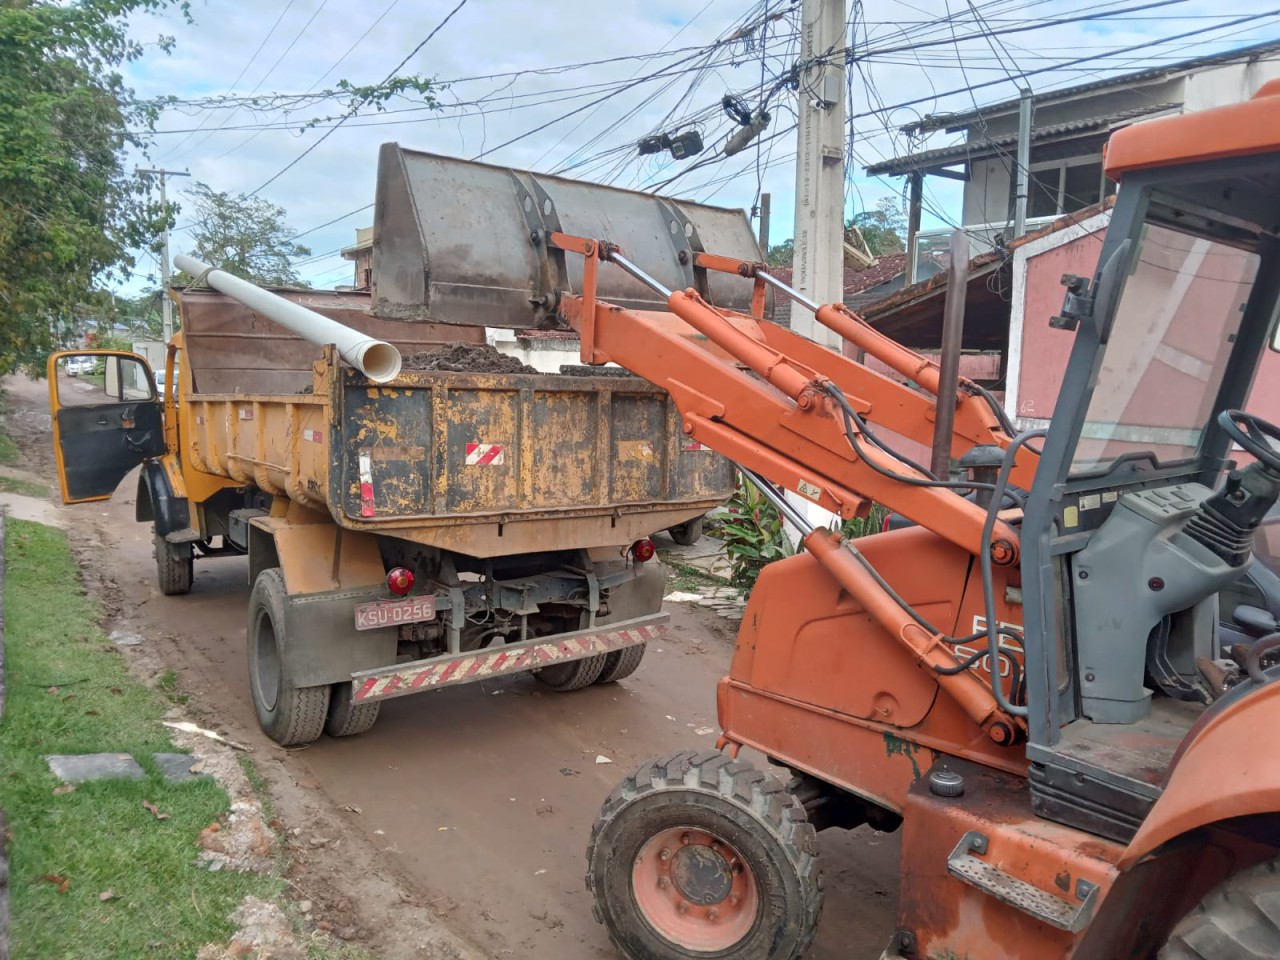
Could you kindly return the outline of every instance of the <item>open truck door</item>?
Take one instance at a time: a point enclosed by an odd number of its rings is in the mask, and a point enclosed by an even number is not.
[[[158,398],[151,369],[141,356],[127,352],[88,351],[54,353],[47,365],[53,437],[62,498],[65,504],[109,498],[127,473],[148,458],[163,453],[162,401]]]

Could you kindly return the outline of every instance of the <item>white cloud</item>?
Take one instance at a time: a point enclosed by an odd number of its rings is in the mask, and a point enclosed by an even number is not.
[[[457,83],[441,97],[446,104],[504,92],[479,115],[375,114],[350,120],[261,194],[287,210],[289,223],[301,232],[373,201],[377,145],[389,139],[434,152],[470,157],[582,106],[590,97],[538,104],[538,93],[553,101],[592,85],[646,76],[655,67],[642,61],[627,61],[559,74]],[[516,0],[471,0],[404,69],[444,80],[709,44],[748,12],[743,0],[710,0],[703,8],[669,0],[529,3]],[[225,92],[244,69],[235,92],[303,91],[313,86],[391,2],[356,5],[325,0],[294,0],[256,57],[250,58],[289,0],[237,3],[193,3],[191,25],[175,12],[136,18],[132,33],[144,41],[166,32],[178,41],[169,57],[155,51],[128,69],[128,80],[142,96],[192,97]],[[852,110],[855,114],[1004,77],[1006,66],[1027,70],[1219,23],[1190,17],[1262,14],[1269,8],[1259,0],[1239,0],[1228,15],[1208,3],[1193,1],[1150,11],[1150,18],[1073,24],[1009,35],[995,49],[983,38],[962,43],[963,61],[948,44],[871,59],[853,73]],[[682,169],[678,161],[638,157],[628,146],[652,130],[673,107],[677,117],[708,109],[707,139],[727,128],[717,103],[725,93],[749,89],[761,82],[759,53],[739,43],[736,61],[706,73],[690,93],[691,72],[662,90],[663,82],[645,83],[486,157],[493,162],[551,171],[592,138],[616,124],[585,155],[614,147],[618,184],[635,186]],[[169,111],[160,124],[162,131],[204,127],[198,134],[160,134],[147,164],[187,170],[219,191],[252,191],[321,137],[323,130],[232,131],[225,128],[284,119],[283,114]],[[450,11],[454,2],[400,2],[325,82],[376,83]],[[1043,89],[1271,38],[1278,34],[1274,14],[1239,27],[1052,74],[1032,77],[1032,86]],[[940,20],[952,9],[960,37],[981,29],[960,0],[920,0],[912,3],[868,0],[862,7],[866,35],[875,49],[898,43],[903,29],[937,39],[951,36]],[[1013,96],[1017,86],[1006,79],[1000,86],[945,97],[855,121],[857,157],[867,163],[908,149],[895,127],[929,111],[963,109]],[[749,208],[757,193],[754,148],[733,159],[686,175],[671,192],[726,206]],[[774,242],[791,234],[794,134],[775,140],[760,186],[773,194]],[[1072,0],[983,0],[977,6],[997,32],[1028,18],[1055,19],[1083,9]],[[306,236],[305,242],[321,254],[351,243],[355,228],[371,222],[372,210]],[[900,181],[867,181],[858,164],[852,184],[850,210],[899,191]],[[343,262],[335,256],[306,265],[304,274],[321,286],[347,281]],[[931,180],[930,195],[937,213],[958,216],[959,185]],[[792,123],[787,90],[775,99],[773,131]],[[788,62],[786,38],[772,42],[766,74]],[[300,124],[318,112],[304,107],[288,118]],[[790,9],[790,0],[771,0],[769,11]],[[185,233],[173,239],[174,252],[183,252]],[[791,31],[785,20],[773,25],[775,35]],[[704,186],[741,168],[741,176]],[[613,167],[586,168],[597,177]]]

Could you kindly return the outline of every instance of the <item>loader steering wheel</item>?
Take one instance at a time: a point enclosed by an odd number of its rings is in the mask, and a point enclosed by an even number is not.
[[[1218,424],[1236,444],[1252,455],[1271,472],[1280,473],[1280,450],[1273,441],[1280,442],[1280,428],[1260,418],[1240,410],[1225,410],[1218,417]]]

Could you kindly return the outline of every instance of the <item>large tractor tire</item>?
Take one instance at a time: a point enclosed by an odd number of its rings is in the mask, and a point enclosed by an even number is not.
[[[353,685],[349,682],[332,685],[325,730],[328,735],[334,737],[347,737],[365,732],[373,726],[379,715],[381,700],[368,703],[355,703],[352,698],[353,694]]]
[[[647,644],[641,643],[604,655],[604,663],[600,674],[595,681],[596,684],[605,684],[624,679],[634,673],[639,666],[643,658]]]
[[[598,655],[542,668],[533,674],[536,679],[551,689],[558,692],[570,692],[584,688],[596,682],[605,666],[609,654]]]
[[[1200,903],[1177,924],[1158,956],[1160,960],[1272,960],[1280,956],[1280,859],[1273,859],[1232,876],[1206,895]]]
[[[261,571],[255,582],[248,605],[247,647],[251,694],[259,724],[270,738],[284,746],[306,744],[318,739],[324,731],[329,710],[331,693],[329,685],[302,687],[291,684],[289,668],[291,645],[296,640],[288,635],[285,605],[287,594],[282,574],[277,567]]]
[[[190,543],[175,544],[168,542],[162,535],[154,534],[154,554],[156,562],[158,583],[162,594],[169,596],[189,594],[193,580],[193,549]]]
[[[705,960],[712,957],[739,960],[796,960],[809,948],[821,912],[823,895],[816,834],[798,800],[786,793],[782,782],[722,753],[685,751],[643,765],[612,792],[593,828],[588,850],[587,886],[594,898],[594,912],[620,953],[631,960]]]

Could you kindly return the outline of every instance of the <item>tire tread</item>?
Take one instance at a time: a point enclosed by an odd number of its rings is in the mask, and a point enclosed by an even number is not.
[[[802,957],[812,942],[823,907],[823,883],[816,833],[799,801],[786,792],[783,783],[747,762],[714,750],[696,752],[687,750],[644,763],[616,786],[605,802],[591,832],[588,848],[586,885],[593,898],[593,912],[598,922],[604,923],[598,904],[594,903],[596,892],[594,861],[603,830],[627,806],[643,796],[663,789],[684,788],[709,793],[747,808],[779,842],[800,881],[803,894],[803,915],[799,927],[801,934],[783,960]],[[611,929],[606,929],[616,949],[624,956],[628,954]]]

